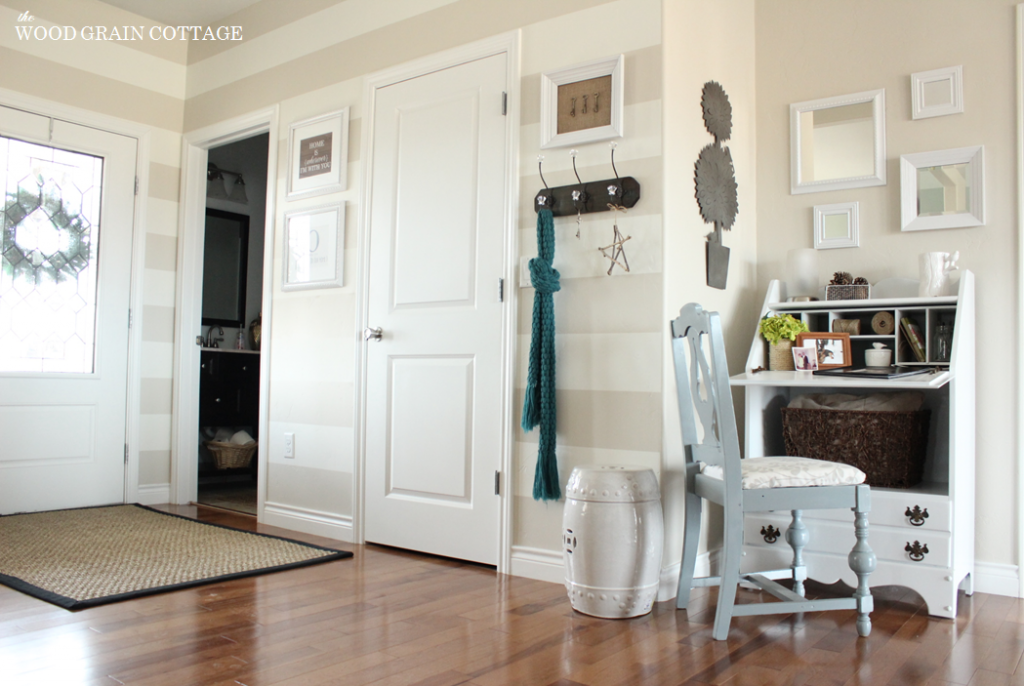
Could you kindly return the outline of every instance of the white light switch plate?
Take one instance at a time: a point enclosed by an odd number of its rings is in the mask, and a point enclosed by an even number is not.
[[[294,458],[294,433],[290,432],[284,432],[284,458]]]
[[[521,257],[520,264],[519,287],[522,288],[532,287],[532,284],[529,266],[530,257]]]

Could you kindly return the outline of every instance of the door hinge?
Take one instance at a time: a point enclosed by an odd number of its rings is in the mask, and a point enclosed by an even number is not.
[[[495,470],[494,479],[494,495],[500,495],[500,471]]]
[[[134,195],[138,196],[139,190],[139,178],[140,177],[136,176],[134,182]]]
[[[124,447],[124,463],[128,465],[129,457],[129,447],[127,443],[126,443]]]
[[[507,111],[508,97],[507,92],[502,92],[502,115],[507,116]]]
[[[503,302],[504,298],[504,279],[499,277],[499,286],[498,288],[499,302]]]

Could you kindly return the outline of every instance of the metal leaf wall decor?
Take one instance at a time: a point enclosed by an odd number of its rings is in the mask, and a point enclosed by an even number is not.
[[[707,285],[716,288],[725,289],[727,281],[730,250],[722,244],[722,229],[729,230],[733,226],[738,210],[738,188],[735,178],[735,172],[729,148],[721,146],[721,142],[730,138],[732,125],[732,109],[727,95],[721,85],[710,80],[704,86],[702,92],[702,110],[706,128],[715,138],[715,142],[709,144],[702,149],[695,164],[695,196],[704,222],[714,224],[714,231],[706,236]]]

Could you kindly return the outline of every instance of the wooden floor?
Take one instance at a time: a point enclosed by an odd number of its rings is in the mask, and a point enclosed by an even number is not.
[[[490,569],[373,546],[352,546],[263,526],[259,530],[355,551],[352,559],[148,597],[72,613],[0,586],[0,685],[116,686],[258,685],[493,686],[508,684],[574,686],[725,684],[732,686],[783,684],[957,684],[973,686],[1024,684],[1024,604],[1020,600],[981,594],[961,598],[958,620],[928,619],[916,595],[899,589],[878,589],[873,633],[868,640],[857,640],[852,612],[736,619],[726,643],[709,639],[715,592],[700,597],[689,612],[676,611],[672,602],[657,604],[651,615],[628,621],[599,620],[572,612],[560,585],[498,575]],[[253,518],[201,508],[199,519],[251,529],[256,528]],[[759,601],[759,594],[744,590],[742,601]],[[194,516],[196,508],[167,508]]]

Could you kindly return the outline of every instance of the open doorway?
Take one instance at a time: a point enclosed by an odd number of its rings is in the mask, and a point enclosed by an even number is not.
[[[269,134],[264,133],[208,150],[203,270],[202,313],[198,422],[197,499],[199,503],[256,515],[257,507],[260,366],[261,320]]]

